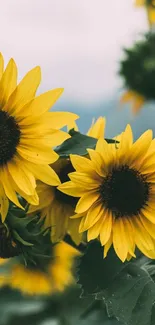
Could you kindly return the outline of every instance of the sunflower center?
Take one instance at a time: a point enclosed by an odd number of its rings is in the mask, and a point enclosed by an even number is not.
[[[127,166],[122,166],[113,170],[105,179],[104,183],[102,184],[100,189],[103,201],[106,208],[112,211],[116,217],[131,216],[137,215],[143,207],[147,204],[149,193],[149,183],[146,182],[146,178],[137,171],[133,169],[131,169]]]
[[[74,197],[69,196],[63,193],[57,189],[55,189],[55,193],[56,199],[62,203],[74,206],[77,204],[78,199]],[[61,170],[58,175],[61,181],[61,183],[63,183],[70,180],[68,176],[68,174],[74,171],[76,171],[75,170],[72,165],[70,161],[68,161],[68,162]]]
[[[20,139],[20,131],[19,127],[14,118],[14,117],[8,115],[7,112],[4,111],[0,111],[0,166],[6,165],[5,164],[9,161],[10,161],[16,152],[16,148],[19,143]]]

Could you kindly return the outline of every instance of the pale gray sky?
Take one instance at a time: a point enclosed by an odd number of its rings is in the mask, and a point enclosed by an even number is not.
[[[117,63],[121,54],[121,46],[130,45],[137,37],[139,33],[147,29],[147,22],[144,9],[135,9],[133,5],[133,0],[29,0],[0,0],[1,4],[0,15],[0,49],[7,61],[10,57],[14,57],[19,68],[19,76],[20,78],[30,69],[35,65],[41,65],[43,80],[40,90],[47,90],[54,87],[64,87],[65,91],[63,96],[64,100],[94,101],[112,94],[120,85],[116,75],[118,67]]]

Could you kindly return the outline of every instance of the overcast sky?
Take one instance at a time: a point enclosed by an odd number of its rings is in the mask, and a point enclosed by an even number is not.
[[[23,76],[27,70],[31,69],[35,65],[41,65],[43,79],[40,91],[47,90],[54,87],[65,87],[64,100],[94,101],[114,93],[119,86],[119,79],[117,79],[116,74],[118,67],[117,63],[121,54],[121,47],[130,44],[136,39],[138,34],[147,28],[147,23],[144,9],[135,9],[133,5],[133,0],[30,0],[1,0],[0,17],[0,48],[7,61],[10,57],[14,57],[19,68],[19,77]]]

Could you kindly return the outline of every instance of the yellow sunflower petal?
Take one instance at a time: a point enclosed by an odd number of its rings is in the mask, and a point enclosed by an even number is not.
[[[148,130],[142,134],[139,139],[135,142],[130,150],[130,157],[128,159],[128,163],[130,163],[130,166],[136,166],[137,161],[141,160],[143,158],[147,151],[151,143],[152,139],[152,130]]]
[[[58,186],[58,189],[62,192],[68,195],[75,197],[79,197],[85,194],[85,190],[81,187],[75,185],[72,181],[67,181],[69,182],[66,182]]]
[[[154,251],[154,256],[155,254],[155,246],[153,241],[151,237],[144,227],[139,218],[138,217],[134,217],[132,220],[132,224],[134,225],[135,237],[135,242],[138,247],[141,249],[143,253],[144,249],[144,248],[148,251]],[[141,248],[139,247],[143,247],[143,250]]]
[[[85,173],[75,172],[71,173],[69,173],[69,176],[72,182],[73,182],[79,186],[80,186],[87,189],[91,190],[92,189],[98,188],[100,184],[99,181],[99,180],[94,179],[94,176],[93,178],[91,174],[91,176]]]
[[[136,95],[133,101],[132,107],[132,111],[134,115],[138,114],[145,102],[145,98],[144,97],[140,95]]]
[[[98,220],[103,219],[104,219],[104,214],[105,212],[101,205],[96,203],[97,204],[95,204],[89,209],[85,218],[85,223],[84,221],[83,229],[81,229],[81,225],[80,224],[80,228],[81,230],[79,231],[85,231],[92,227]]]
[[[43,117],[42,116],[40,121],[43,121],[46,125],[52,129],[59,129],[64,127],[65,126],[66,126],[74,121],[80,117],[77,114],[69,112],[64,112],[60,111],[58,112],[50,112],[46,114]]]
[[[28,119],[27,117],[27,122],[28,124],[28,120],[30,124],[35,121],[36,117],[38,118],[40,116],[46,112],[54,105],[57,100],[61,95],[64,89],[62,88],[58,88],[46,92],[38,96],[31,101],[23,107],[20,111],[20,115],[28,116],[30,118]]]
[[[38,147],[32,146],[29,145],[28,147],[20,145],[19,146],[17,149],[18,154],[26,160],[27,160],[36,164],[48,164],[52,163],[58,159],[58,155],[51,149],[47,147],[40,148],[38,145]]]
[[[95,172],[95,169],[93,165],[91,160],[87,158],[80,156],[76,155],[72,155],[71,153],[70,158],[71,162],[76,171],[80,172],[89,173],[89,172],[91,173]]]
[[[135,252],[134,254],[135,249],[134,234],[134,230],[132,226],[132,224],[128,218],[123,218],[122,223],[123,221],[124,227],[125,236],[127,241],[128,246],[128,250],[129,254],[133,257],[136,257]]]
[[[36,185],[34,176],[29,172],[27,170],[25,171],[23,167],[14,160],[15,161],[11,161],[13,162],[8,163],[8,169],[14,180],[14,181],[21,190],[25,189],[24,190],[27,195],[33,195]],[[22,160],[21,163],[22,165]]]
[[[124,132],[122,132],[121,139],[119,146],[119,150],[118,150],[122,157],[123,156],[124,158],[124,154],[126,154],[131,147],[133,143],[133,135],[132,130],[130,125],[127,125],[127,126]]]
[[[86,216],[82,216],[84,217],[80,220],[79,231],[79,233],[81,233],[85,231],[85,227],[84,226],[86,218]],[[83,231],[83,229],[84,229],[84,230]]]
[[[88,229],[87,234],[87,240],[90,241],[95,239],[98,238],[102,224],[102,220],[99,219],[92,227]]]
[[[101,138],[99,137],[104,138],[105,126],[106,122],[105,118],[101,117],[99,117],[95,123],[92,123],[92,125],[88,131],[87,134],[88,136],[93,137],[98,139]]]
[[[100,193],[99,193],[95,191],[93,192],[87,193],[82,196],[79,200],[76,206],[75,212],[78,213],[82,213],[88,210],[93,204],[93,203],[97,201],[100,196]]]
[[[79,245],[82,239],[82,235],[79,233],[79,229],[80,221],[79,219],[69,219],[68,230],[68,232],[73,240],[76,244],[77,245]]]
[[[143,225],[152,238],[154,238],[155,240],[155,224],[153,224],[147,219],[141,216],[140,215],[140,219]]]
[[[5,194],[3,186],[0,183],[0,211],[2,222],[4,222],[8,212],[9,206],[9,201]]]
[[[138,6],[144,6],[145,4],[145,0],[135,0],[135,5]]]
[[[4,67],[4,60],[1,52],[0,55],[0,80],[2,78]]]
[[[105,212],[105,216],[103,221],[102,224],[100,231],[100,239],[102,246],[106,244],[108,241],[111,235],[112,228],[112,224],[113,220],[112,213],[108,211],[109,212]]]
[[[128,91],[127,91],[122,95],[120,99],[120,103],[123,104],[128,102],[133,99],[134,93],[134,92],[130,90]]]
[[[105,171],[107,171],[110,165],[110,162],[115,160],[116,148],[115,144],[111,145],[107,143],[104,139],[100,138],[97,142],[96,147],[96,151],[101,155],[103,160],[104,166]]]
[[[5,109],[11,114],[14,116],[15,116],[20,113],[20,111],[24,105],[34,98],[36,91],[40,83],[41,79],[41,74],[40,67],[37,67],[28,72],[19,84],[10,97],[5,107],[3,108]]]
[[[30,204],[38,206],[39,202],[39,198],[36,191],[35,191],[33,195],[28,195],[23,191],[19,188],[17,186],[17,193],[18,193]]]
[[[1,168],[0,173],[0,177],[3,187],[8,198],[16,205],[22,209],[23,209],[23,208],[19,202],[16,194],[12,186],[11,187],[11,182],[10,177],[11,179],[9,172],[6,167],[5,168]]]
[[[112,234],[111,236],[107,242],[104,247],[104,254],[103,255],[105,259],[106,257],[108,252],[111,247],[112,243]]]
[[[154,224],[155,224],[155,209],[148,207],[150,206],[144,206],[146,207],[141,210],[141,215],[145,215],[143,216],[145,217]]]
[[[113,245],[116,253],[123,263],[126,260],[128,252],[128,244],[126,239],[126,235],[124,229],[124,225],[122,219],[123,218],[119,218],[115,220],[113,227]]]
[[[96,151],[91,149],[87,149],[88,152],[91,160],[93,163],[95,167],[96,172],[102,177],[104,177],[106,173],[104,169],[104,162],[100,154],[101,153],[99,153]]]
[[[9,97],[14,90],[16,86],[17,82],[17,67],[13,59],[11,59],[8,64],[2,77],[0,81],[0,90],[1,88],[0,95],[0,104],[1,108],[5,105]]]
[[[70,121],[69,123],[68,121],[67,127],[67,131],[72,130],[70,129],[75,129],[73,130],[78,131],[78,127],[75,121]]]
[[[57,174],[56,173],[50,166],[46,165],[37,165],[33,163],[29,163],[27,166],[28,169],[35,175],[36,179],[38,179],[43,182],[49,185],[54,186],[58,186],[60,184],[60,180]]]
[[[148,18],[150,25],[154,24],[155,22],[155,8],[153,7],[151,6],[153,5],[151,5],[147,7]]]

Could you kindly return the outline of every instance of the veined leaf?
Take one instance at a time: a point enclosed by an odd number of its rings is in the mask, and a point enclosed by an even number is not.
[[[85,255],[80,258],[80,262],[78,269],[79,283],[81,284],[83,291],[83,297],[91,294],[97,299],[101,300],[103,299],[107,307],[109,317],[114,317],[118,320],[126,325],[155,325],[155,283],[152,276],[153,268],[149,266],[149,261],[147,264],[143,265],[135,260],[129,262],[123,263],[119,260],[112,248],[105,259],[103,259],[103,249],[99,242],[94,241],[89,244]],[[142,261],[146,262],[146,260],[142,258]]]
[[[69,133],[71,136],[72,137],[68,139],[63,142],[62,145],[59,146],[55,148],[55,150],[59,155],[61,157],[67,157],[71,154],[75,154],[83,156],[83,155],[87,155],[88,153],[86,149],[89,148],[94,150],[97,142],[97,139],[82,134],[72,129]],[[114,143],[114,144],[119,141],[117,141],[112,139],[104,139],[109,143]]]

